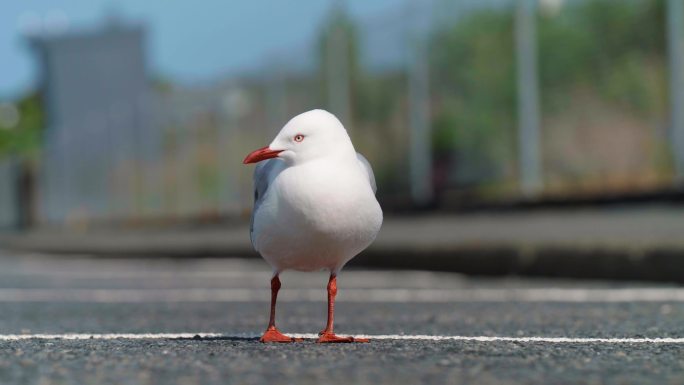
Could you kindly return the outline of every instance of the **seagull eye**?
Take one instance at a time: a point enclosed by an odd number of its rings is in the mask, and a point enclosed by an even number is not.
[[[297,142],[302,142],[304,139],[304,135],[300,134],[298,134],[294,137],[294,141]]]

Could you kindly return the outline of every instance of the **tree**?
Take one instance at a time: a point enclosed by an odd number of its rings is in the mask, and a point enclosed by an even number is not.
[[[5,155],[16,155],[22,157],[35,157],[40,147],[40,139],[44,123],[44,114],[39,93],[33,92],[18,100],[15,105],[18,112],[18,121],[14,127],[0,127],[0,156]]]

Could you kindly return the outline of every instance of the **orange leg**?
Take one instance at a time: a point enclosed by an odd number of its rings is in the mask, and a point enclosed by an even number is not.
[[[276,328],[275,323],[275,315],[277,296],[279,290],[281,286],[281,283],[277,274],[271,279],[271,299],[270,318],[269,323],[267,329],[263,335],[260,339],[260,342],[295,342],[297,339],[287,336],[283,334]]]
[[[334,303],[337,292],[336,278],[336,274],[331,274],[327,288],[328,294],[328,315],[326,327],[319,335],[318,343],[340,343],[363,342],[369,342],[369,340],[364,338],[357,338],[349,336],[347,337],[342,337],[335,335],[333,326],[334,322]]]

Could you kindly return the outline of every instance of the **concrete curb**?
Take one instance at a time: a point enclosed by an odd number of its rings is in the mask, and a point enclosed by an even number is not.
[[[652,280],[684,283],[684,208],[664,206],[643,206],[604,210],[592,210],[473,214],[469,215],[434,215],[387,217],[377,241],[367,250],[350,262],[350,266],[392,269],[412,269],[452,271],[476,275],[524,275],[531,276],[599,279]],[[257,257],[250,244],[248,225],[244,223],[229,226],[158,229],[96,230],[78,233],[61,230],[41,230],[32,232],[0,235],[0,247],[19,251],[67,254],[82,254],[115,257],[199,258],[204,257]]]
[[[379,242],[352,260],[348,266],[371,268],[424,270],[457,272],[474,275],[491,276],[515,275],[543,277],[662,281],[684,283],[684,249],[676,246],[635,248],[600,245],[582,246],[519,243],[476,245],[461,244],[429,246],[423,245],[412,247],[392,247]],[[106,242],[97,242],[85,236],[54,237],[39,239],[35,237],[9,236],[0,236],[0,247],[20,252],[36,252],[54,254],[88,255],[115,258],[140,257],[160,258],[259,257],[248,242],[204,242],[200,240],[189,242],[179,240],[164,242],[158,238],[146,241],[134,242],[113,239]]]

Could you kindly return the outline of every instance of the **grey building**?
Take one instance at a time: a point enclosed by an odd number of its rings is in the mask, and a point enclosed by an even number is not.
[[[38,177],[38,221],[45,223],[65,223],[96,220],[108,220],[134,217],[138,209],[136,199],[141,180],[142,149],[150,131],[151,102],[145,55],[145,31],[143,27],[112,23],[101,29],[56,36],[33,37],[31,41],[39,60],[42,92],[46,111],[47,126],[45,130],[42,165]]]

